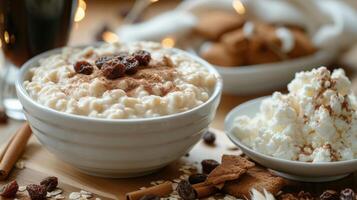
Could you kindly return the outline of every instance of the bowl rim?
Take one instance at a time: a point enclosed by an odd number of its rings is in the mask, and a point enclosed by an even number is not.
[[[267,95],[269,96],[264,96],[249,100],[237,106],[230,111],[226,117],[224,121],[224,131],[227,136],[234,144],[244,151],[242,152],[246,151],[259,157],[264,159],[265,160],[269,160],[273,162],[277,162],[286,165],[295,165],[301,167],[335,167],[345,165],[357,164],[357,158],[356,158],[349,160],[338,161],[330,162],[320,162],[316,163],[299,161],[289,160],[275,157],[261,153],[252,149],[241,142],[238,138],[234,133],[233,133],[231,125],[229,128],[228,123],[229,121],[234,120],[237,116],[238,111],[243,107],[248,106],[260,106],[261,102],[266,99],[271,97],[271,95]]]
[[[97,42],[95,43],[82,45],[68,46],[61,47],[46,51],[33,57],[22,65],[19,73],[17,76],[15,84],[17,92],[26,100],[29,104],[44,113],[56,116],[56,117],[77,120],[83,122],[97,122],[109,124],[124,123],[152,122],[174,119],[178,117],[183,117],[191,114],[212,103],[215,99],[219,98],[222,92],[223,85],[223,81],[221,76],[215,68],[210,64],[201,58],[195,55],[189,53],[180,49],[174,48],[167,48],[174,52],[182,53],[196,61],[204,66],[207,70],[215,75],[217,79],[214,89],[208,100],[200,105],[188,110],[182,112],[156,117],[143,118],[127,119],[114,119],[100,118],[92,117],[61,112],[51,108],[49,108],[37,102],[30,97],[27,92],[23,85],[24,80],[25,82],[25,77],[28,73],[29,69],[37,67],[33,65],[41,59],[54,54],[60,53],[63,49],[68,48],[75,48],[84,49],[90,47],[96,47],[108,44],[104,42]],[[120,44],[127,45],[132,44],[123,42]]]

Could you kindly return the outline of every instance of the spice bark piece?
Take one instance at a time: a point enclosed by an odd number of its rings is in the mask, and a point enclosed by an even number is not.
[[[254,188],[262,192],[264,188],[269,192],[275,195],[282,189],[282,187],[286,185],[286,181],[283,178],[275,176],[265,169],[260,167],[254,167],[250,169],[245,174],[237,180],[231,181],[226,182],[222,190],[227,193],[238,198],[246,198],[250,199],[250,191]]]
[[[193,188],[195,189],[197,196],[198,199],[205,198],[210,196],[218,192],[218,190],[214,185],[204,182],[202,183],[200,183],[192,185]]]
[[[241,156],[227,155],[223,155],[222,160],[222,164],[213,170],[209,175],[207,179],[207,182],[212,184],[214,185],[218,185],[227,181],[235,180],[242,176],[242,175],[248,171],[246,170],[255,166],[255,164],[254,163]]]
[[[166,196],[172,193],[173,190],[171,182],[168,181],[161,184],[151,187],[146,188],[144,189],[131,192],[127,193],[126,195],[126,199],[129,200],[138,200],[144,196],[147,195],[156,195],[161,197]]]

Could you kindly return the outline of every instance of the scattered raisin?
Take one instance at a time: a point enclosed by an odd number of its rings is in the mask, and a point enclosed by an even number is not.
[[[26,189],[31,199],[32,200],[45,200],[46,198],[47,191],[46,190],[45,186],[33,184],[29,184],[31,185],[27,185]]]
[[[74,68],[75,72],[82,74],[89,75],[93,72],[93,67],[89,62],[85,61],[79,61],[75,63]]]
[[[216,160],[210,159],[205,159],[207,160],[202,160],[201,164],[202,166],[202,171],[204,174],[208,174],[218,166],[219,166],[219,164]]]
[[[336,191],[332,190],[328,190],[324,191],[320,196],[320,199],[323,200],[337,200],[339,199],[339,195]]]
[[[347,188],[343,190],[342,190],[340,194],[340,199],[343,200],[354,200],[356,196],[354,191],[352,189],[348,188]]]
[[[184,200],[195,200],[197,196],[197,194],[196,192],[189,182],[185,180],[183,180],[178,183],[177,189],[176,189],[180,197]]]
[[[108,79],[114,79],[119,78],[125,75],[125,66],[117,59],[114,58],[108,61],[109,62],[104,63],[101,70],[102,70],[104,76]]]
[[[147,66],[149,63],[151,59],[151,54],[148,52],[144,50],[139,50],[137,51],[136,51],[132,54],[139,63],[140,65]]]
[[[119,54],[114,57],[120,61],[122,61],[125,57],[129,56],[128,52],[120,52]]]
[[[0,195],[1,196],[7,198],[13,198],[15,197],[19,187],[16,180],[13,181],[3,187],[1,192]]]
[[[108,62],[108,61],[112,58],[108,56],[104,56],[99,58],[95,61],[95,65],[96,65],[98,69],[101,69],[104,63]]]
[[[58,182],[58,178],[53,176],[49,176],[51,177],[48,177],[44,179],[40,182],[40,185],[44,186],[46,189],[46,191],[50,192],[57,188]]]
[[[313,200],[314,199],[310,193],[309,192],[301,191],[298,193],[298,199],[301,200]]]
[[[143,196],[138,200],[160,200],[160,197],[156,195],[150,194],[148,194]]]
[[[209,145],[213,145],[216,139],[216,138],[215,134],[209,131],[208,131],[203,135],[203,139],[205,143]]]
[[[132,56],[127,56],[123,58],[121,62],[124,64],[125,68],[125,73],[130,74],[135,74],[137,72],[139,65],[139,63],[137,59],[136,59]]]
[[[188,180],[190,184],[194,184],[203,182],[207,179],[207,175],[206,174],[196,173],[198,174],[194,174],[190,175]]]

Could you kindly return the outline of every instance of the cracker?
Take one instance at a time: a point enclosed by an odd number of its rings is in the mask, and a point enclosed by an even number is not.
[[[238,66],[243,64],[243,60],[242,60],[241,56],[230,53],[223,44],[219,43],[213,43],[211,47],[201,53],[201,57],[203,58],[212,64],[222,66]]]
[[[316,49],[306,33],[302,30],[297,28],[291,28],[290,30],[294,36],[295,42],[294,48],[293,48],[291,52],[288,53],[289,58],[295,58],[309,55],[314,53],[315,51],[316,53]]]
[[[212,40],[217,40],[224,33],[232,30],[242,26],[244,22],[244,20],[243,16],[239,15],[238,14],[234,12],[218,11],[211,11],[209,12],[203,13],[200,17],[199,22],[195,29],[195,32],[199,34],[201,36],[207,39]]]
[[[286,183],[284,179],[280,177],[275,176],[265,169],[261,167],[254,167],[246,171],[248,172],[242,176],[237,180],[226,182],[222,190],[227,193],[238,198],[246,198],[250,199],[250,191],[254,188],[262,192],[265,188],[269,192],[275,195],[279,192]]]
[[[242,176],[243,174],[247,172],[247,169],[254,167],[255,164],[247,159],[240,156],[228,155],[223,155],[222,160],[222,164],[213,170],[209,175],[207,179],[207,182],[212,184],[214,185],[218,185],[227,181],[235,180]]]

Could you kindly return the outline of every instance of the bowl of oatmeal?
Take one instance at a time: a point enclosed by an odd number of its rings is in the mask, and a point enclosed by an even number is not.
[[[248,155],[264,166],[268,167],[289,178],[307,181],[324,181],[339,178],[357,170],[357,102],[351,88],[351,83],[341,68],[331,72],[324,67],[320,67],[311,71],[297,73],[288,86],[288,94],[276,92],[271,96],[255,99],[240,105],[230,112],[226,118],[225,129],[228,136],[236,144]]]
[[[144,175],[155,171],[169,164],[189,151],[207,129],[215,114],[220,98],[222,87],[222,81],[216,70],[206,62],[181,50],[163,47],[157,43],[145,42],[138,42],[129,44],[119,43],[57,49],[38,55],[23,65],[16,86],[18,96],[23,106],[25,114],[34,134],[45,147],[62,160],[74,166],[85,173],[105,177],[130,177]]]

